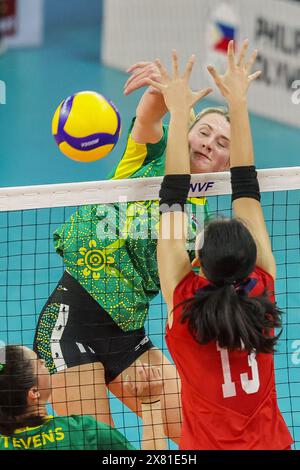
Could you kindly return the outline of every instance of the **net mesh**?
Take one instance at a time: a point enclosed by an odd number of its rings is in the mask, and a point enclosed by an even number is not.
[[[0,340],[8,344],[21,344],[32,348],[37,323],[40,312],[64,271],[63,259],[55,252],[53,244],[53,233],[63,224],[86,202],[92,204],[113,203],[122,200],[139,201],[157,198],[160,178],[151,178],[144,180],[94,183],[24,188],[7,188],[0,191]],[[300,450],[300,324],[299,320],[300,302],[299,286],[300,272],[300,252],[299,247],[300,223],[299,202],[300,172],[298,167],[285,170],[268,170],[260,173],[260,183],[262,191],[262,204],[277,264],[276,298],[278,303],[285,313],[283,318],[284,328],[275,357],[276,371],[276,384],[280,408],[295,441],[295,448]],[[228,176],[224,175],[204,175],[193,196],[208,195],[210,214],[231,215]],[[140,419],[111,394],[110,405],[115,425],[135,446],[140,447],[141,425]],[[146,331],[152,342],[170,359],[164,340],[166,313],[161,294],[152,299],[145,325]],[[91,269],[86,274],[88,279],[96,270]],[[205,181],[215,183],[205,186]],[[169,446],[175,448],[171,440]]]

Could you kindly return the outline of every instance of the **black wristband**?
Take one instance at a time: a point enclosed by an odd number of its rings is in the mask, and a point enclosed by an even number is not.
[[[259,185],[256,171],[255,166],[240,166],[238,167],[234,167],[230,169],[231,175],[232,197],[232,202],[237,199],[246,197],[247,198],[252,198],[258,201],[261,199]]]
[[[179,211],[184,211],[184,208],[188,194],[189,193],[191,176],[190,174],[176,174],[174,175],[166,175],[162,181],[161,188],[159,193],[160,201],[160,213]]]

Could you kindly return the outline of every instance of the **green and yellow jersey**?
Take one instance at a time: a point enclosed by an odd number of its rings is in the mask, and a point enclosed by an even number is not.
[[[49,416],[45,419],[45,423],[37,427],[29,428],[16,429],[13,436],[5,436],[0,434],[0,451],[5,450],[136,450],[123,435],[118,431],[103,423],[98,422],[91,416],[77,416],[63,416],[55,417]]]
[[[160,289],[156,256],[159,216],[159,205],[157,200],[83,206],[73,214],[67,222],[54,233],[55,248],[63,258],[67,270],[109,314],[123,331],[135,330],[144,326],[149,307],[149,303],[158,293]],[[130,130],[125,151],[121,160],[109,177],[115,179],[163,176],[165,169],[165,154],[167,139],[167,128],[164,126],[162,139],[157,144],[140,144],[134,141]],[[189,227],[188,244],[195,240],[198,227],[208,214],[205,198],[195,199],[188,199],[189,209]],[[188,251],[192,260],[194,256],[194,250]]]
[[[121,179],[147,177],[162,176],[165,174],[165,155],[167,140],[168,130],[167,126],[163,126],[163,135],[160,141],[154,144],[140,144],[134,141],[132,137],[131,131],[133,127],[135,119],[131,123],[125,151],[120,161],[108,176],[108,179]]]

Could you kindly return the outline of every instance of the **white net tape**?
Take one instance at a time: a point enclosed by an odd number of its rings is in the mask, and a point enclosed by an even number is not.
[[[77,206],[89,204],[150,200],[157,199],[162,177],[143,178],[76,183],[6,188],[0,189],[0,211],[7,211],[57,207]],[[300,189],[300,167],[292,167],[288,168],[282,168],[258,170],[258,174],[261,192],[273,192]],[[231,193],[230,178],[229,172],[192,175],[190,197],[225,195]]]

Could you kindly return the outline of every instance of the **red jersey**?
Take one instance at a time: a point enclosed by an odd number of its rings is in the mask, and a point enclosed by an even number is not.
[[[187,322],[181,323],[182,306],[174,310],[172,327],[166,329],[166,342],[180,376],[182,385],[182,400],[183,422],[180,449],[184,450],[209,449],[247,450],[254,449],[285,449],[293,443],[292,438],[278,407],[275,386],[273,354],[255,353],[249,354],[244,350],[230,351],[220,348],[215,341],[201,346],[189,331]],[[174,306],[195,295],[197,290],[208,285],[209,281],[191,271],[178,285],[174,292]],[[260,295],[267,287],[270,300],[274,301],[274,279],[267,273],[256,266],[245,287],[250,297]]]

